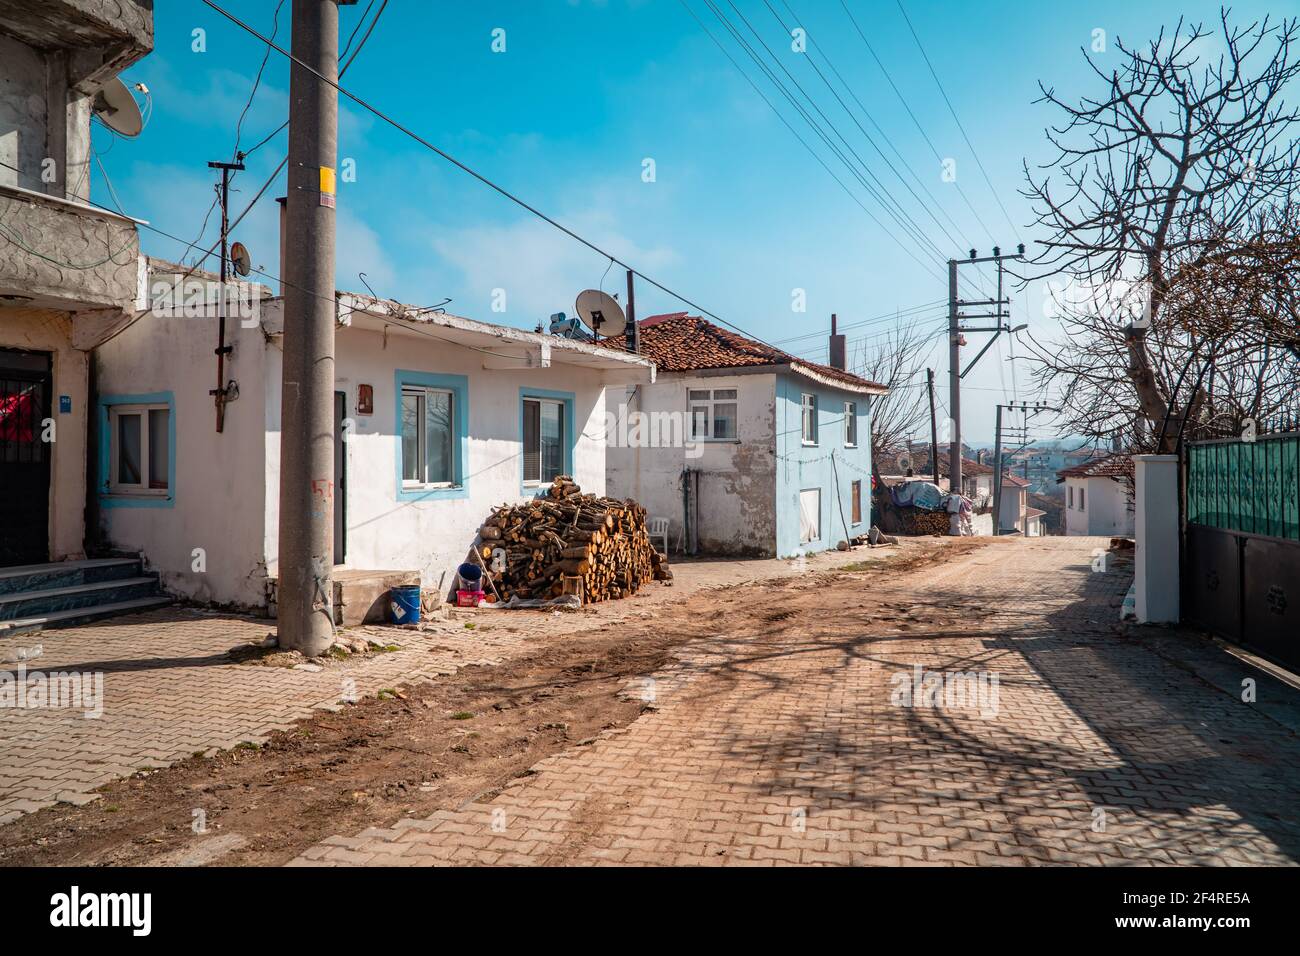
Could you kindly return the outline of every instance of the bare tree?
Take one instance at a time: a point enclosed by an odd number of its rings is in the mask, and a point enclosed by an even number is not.
[[[1298,182],[1295,128],[1300,112],[1285,105],[1281,92],[1300,70],[1293,48],[1300,30],[1295,19],[1274,23],[1268,17],[1234,28],[1225,9],[1215,30],[1182,22],[1143,47],[1114,43],[1120,63],[1108,74],[1090,57],[1087,62],[1104,85],[1104,95],[1069,103],[1044,86],[1042,100],[1065,113],[1065,122],[1046,131],[1058,153],[1041,179],[1025,170],[1037,224],[1048,232],[1034,261],[1043,276],[1060,276],[1074,285],[1075,293],[1062,307],[1065,340],[1048,347],[1036,342],[1039,384],[1053,384],[1064,396],[1063,426],[1100,439],[1127,427],[1140,447],[1171,447],[1172,435],[1158,436],[1174,402],[1181,418],[1201,420],[1213,393],[1225,408],[1261,410],[1283,394],[1277,390],[1297,375],[1294,323],[1281,322],[1276,307],[1289,302],[1294,319],[1295,249],[1283,233],[1294,221],[1290,203]],[[1203,57],[1202,50],[1217,42],[1223,49],[1217,57]]]
[[[923,375],[925,358],[933,336],[929,331],[922,332],[916,324],[900,325],[886,334],[881,342],[870,348],[866,342],[860,343],[851,365],[857,373],[890,389],[889,393],[873,400],[871,420],[871,451],[873,463],[907,449],[909,440],[927,422],[929,413]]]

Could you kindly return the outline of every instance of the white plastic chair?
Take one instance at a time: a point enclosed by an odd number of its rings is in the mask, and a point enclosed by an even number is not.
[[[669,519],[662,517],[653,517],[649,519],[648,528],[648,534],[652,541],[656,537],[661,537],[663,544],[662,552],[666,555],[669,553],[668,537],[669,533]]]

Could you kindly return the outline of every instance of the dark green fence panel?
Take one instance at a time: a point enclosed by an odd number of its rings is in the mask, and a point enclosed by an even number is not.
[[[1192,524],[1283,539],[1300,540],[1300,433],[1261,436],[1254,441],[1233,440],[1192,443],[1187,447],[1187,520]]]

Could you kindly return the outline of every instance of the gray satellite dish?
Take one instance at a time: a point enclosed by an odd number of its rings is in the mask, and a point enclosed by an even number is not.
[[[94,96],[93,105],[94,111],[105,125],[116,132],[127,137],[137,136],[143,128],[143,119],[138,105],[132,93],[120,78],[113,78]]]
[[[602,291],[588,289],[578,295],[575,305],[575,310],[585,325],[597,334],[601,334],[602,327],[615,330],[604,334],[620,334],[623,330],[625,319],[623,311],[614,297]]]
[[[236,274],[242,277],[249,275],[251,268],[251,259],[248,249],[240,242],[235,242],[230,248],[229,253],[231,264]]]

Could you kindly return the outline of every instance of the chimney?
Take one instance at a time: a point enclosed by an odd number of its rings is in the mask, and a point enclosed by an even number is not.
[[[831,314],[831,332],[829,342],[829,365],[835,369],[846,370],[846,336],[837,333],[837,314]]]
[[[280,286],[279,293],[282,297],[285,293],[284,276],[286,272],[287,259],[286,254],[287,214],[287,197],[278,197],[276,201],[279,206],[279,266]]]
[[[634,273],[628,269],[627,276],[627,300],[625,332],[625,347],[628,352],[635,353],[639,351],[639,338],[635,315],[634,286]]]

